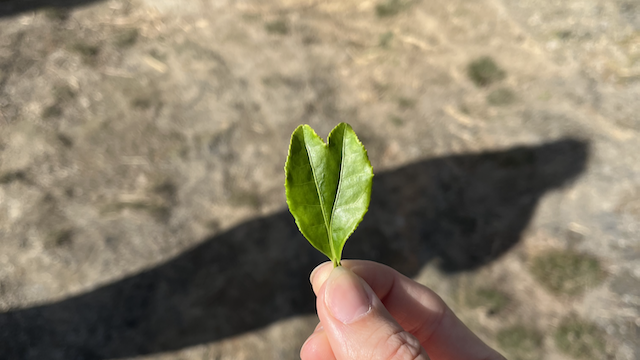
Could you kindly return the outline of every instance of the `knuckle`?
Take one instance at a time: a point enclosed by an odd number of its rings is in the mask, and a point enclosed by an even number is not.
[[[389,360],[424,360],[422,347],[418,339],[411,334],[405,331],[400,331],[390,337],[388,345],[392,350],[387,358]]]

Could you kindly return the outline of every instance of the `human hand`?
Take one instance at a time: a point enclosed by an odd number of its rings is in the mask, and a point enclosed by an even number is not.
[[[345,260],[342,266],[334,269],[329,261],[320,265],[311,273],[311,282],[317,298],[317,308],[320,324],[302,347],[300,356],[304,360],[427,360],[504,360],[503,356],[486,345],[461,322],[438,295],[426,287],[406,277],[389,267],[371,261]]]

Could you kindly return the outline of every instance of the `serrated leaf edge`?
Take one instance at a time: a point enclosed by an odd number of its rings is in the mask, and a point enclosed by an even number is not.
[[[287,159],[286,159],[284,168],[285,172],[285,190],[286,202],[289,210],[293,217],[296,224],[298,228],[301,233],[310,244],[319,251],[324,254],[331,259],[333,254],[327,254],[313,243],[302,230],[302,227],[298,219],[295,214],[291,213],[291,205],[289,202],[289,188],[287,185],[287,168],[289,164],[291,157],[291,143],[295,134],[299,130],[303,132],[303,139],[304,137],[304,127],[306,126],[311,130],[312,134],[316,136],[322,140],[309,125],[305,124],[300,125],[292,132],[291,139],[288,150]],[[315,177],[315,172],[314,174],[314,183],[318,184],[317,183]],[[325,231],[327,230],[326,222],[324,223]],[[306,140],[305,142],[305,148],[307,151],[308,156],[308,148],[306,148]],[[324,210],[322,210],[323,214],[323,220],[324,218]],[[322,201],[320,196],[319,195],[320,201]],[[324,144],[324,141],[321,142]]]
[[[368,211],[371,199],[370,194],[372,189],[369,189],[369,195],[366,205],[365,210],[360,217],[351,231],[345,238],[341,245],[339,251],[335,254],[332,232],[332,225],[334,216],[335,206],[339,198],[340,186],[343,174],[344,154],[344,135],[348,127],[354,134],[356,141],[361,147],[364,152],[366,161],[371,172],[371,179],[375,175],[368,156],[368,152],[351,126],[346,123],[342,122],[334,127],[327,137],[326,142],[318,135],[312,127],[307,124],[299,125],[292,133],[292,140],[295,133],[300,129],[303,131],[303,137],[305,140],[305,149],[309,158],[309,162],[312,163],[308,148],[304,131],[305,127],[311,131],[312,135],[320,139],[325,149],[328,145],[332,134],[339,126],[344,124],[342,147],[341,153],[340,174],[338,185],[338,190],[335,198],[329,225],[327,225],[324,209],[322,197],[317,187],[318,195],[322,210],[323,218],[328,237],[331,255],[325,254],[332,260],[334,267],[341,266],[341,257],[344,246],[346,242],[355,231]],[[287,157],[284,168],[285,172],[285,190],[286,202],[290,210],[289,197],[289,189],[287,185],[287,169],[291,155],[291,143],[290,141]],[[313,247],[324,254],[324,252],[313,244],[302,231],[302,228],[296,216],[292,212],[296,225],[302,234]],[[314,183],[317,184],[313,163],[311,167],[314,178]]]

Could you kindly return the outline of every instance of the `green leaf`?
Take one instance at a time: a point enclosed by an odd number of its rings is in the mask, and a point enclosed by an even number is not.
[[[369,206],[373,173],[365,148],[359,140],[350,125],[341,122],[330,133],[326,145],[309,125],[301,125],[292,134],[288,157],[285,166],[286,179],[285,184],[287,203],[300,231],[313,246],[331,259],[335,266],[339,266],[343,247],[346,241],[361,221]]]

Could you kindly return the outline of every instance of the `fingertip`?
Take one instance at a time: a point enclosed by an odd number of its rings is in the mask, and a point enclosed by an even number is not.
[[[318,265],[314,268],[310,274],[310,275],[309,279],[312,284],[315,276],[315,275],[319,270],[321,268],[325,265],[329,263],[329,262],[326,261]]]
[[[328,278],[333,268],[331,262],[324,262],[316,267],[312,272],[310,276],[310,281],[312,285],[313,290],[317,297],[319,290]]]
[[[419,341],[412,335],[406,332],[388,312],[381,301],[366,282],[346,267],[339,267],[332,270],[329,277],[319,290],[316,304],[319,317],[325,329],[324,333],[336,358],[341,359],[369,359],[374,358],[387,359],[396,358],[421,360],[426,358],[426,354]]]
[[[331,271],[324,287],[325,304],[332,316],[334,318],[345,324],[350,324],[370,312],[372,308],[372,304],[375,294],[364,281],[350,270],[344,267],[340,266]]]

